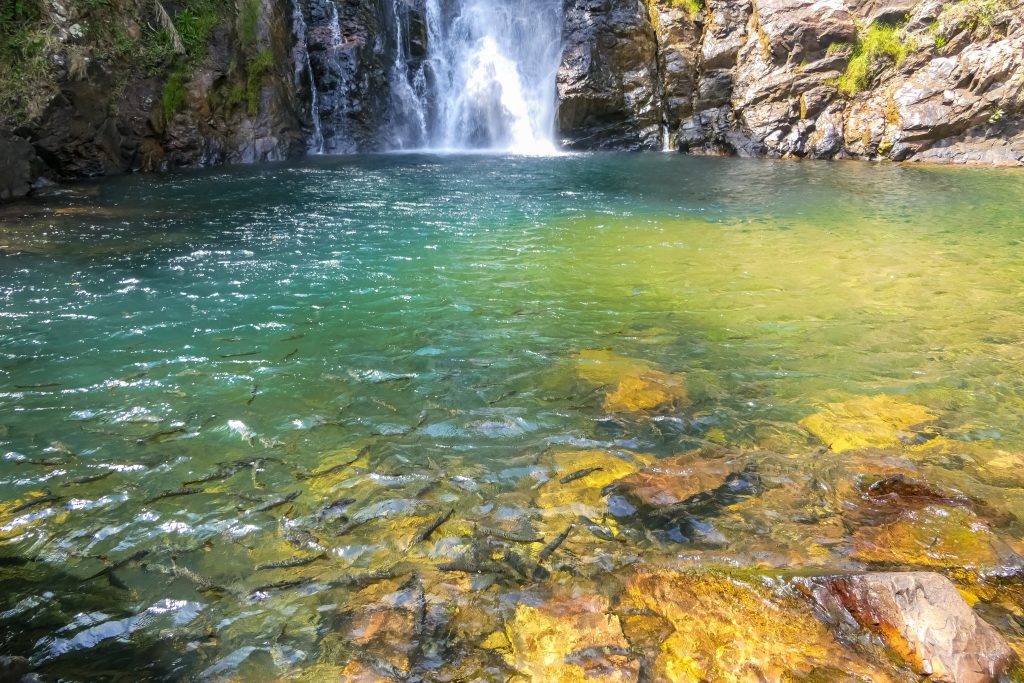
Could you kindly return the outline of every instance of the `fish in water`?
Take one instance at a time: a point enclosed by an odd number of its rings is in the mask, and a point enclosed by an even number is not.
[[[325,506],[317,515],[318,519],[323,520],[327,520],[337,518],[343,516],[346,509],[352,504],[357,501],[353,498],[340,498]]]
[[[144,549],[138,551],[107,566],[98,572],[82,580],[89,581],[102,576],[107,575],[126,566],[131,563],[136,562],[144,558],[151,553],[149,549]],[[105,562],[107,558],[101,556],[98,559]]]
[[[578,519],[579,523],[589,531],[596,537],[602,540],[611,541],[625,542],[624,538],[615,534],[611,529],[585,516],[580,516]]]
[[[327,584],[329,588],[350,587],[350,586],[365,587],[380,581],[397,578],[410,573],[410,570],[399,570],[396,566],[390,567],[358,574],[351,574],[332,581]]]
[[[164,565],[152,564],[143,565],[146,570],[151,570],[186,580],[193,584],[201,592],[209,592],[213,591],[222,592],[225,590],[205,577],[187,568],[178,565],[172,561],[172,565],[168,567]]]
[[[227,479],[248,466],[247,464],[235,463],[220,469],[210,474],[200,478],[184,482],[183,487],[189,487],[201,484]]]
[[[255,587],[249,592],[249,596],[252,597],[258,594],[267,592],[292,588],[312,583],[314,579],[308,578],[302,579],[295,579],[279,581],[270,583]]]
[[[285,541],[294,546],[299,547],[314,547],[322,550],[319,539],[306,529],[298,527],[285,527],[284,536]]]
[[[169,498],[196,494],[205,492],[203,488],[195,487],[191,488],[186,487],[176,490],[167,490],[145,501],[144,504],[148,505],[161,500]]]
[[[253,509],[254,513],[265,512],[287,504],[295,500],[300,495],[300,491],[295,491],[293,492],[266,502],[259,506]]]
[[[249,428],[244,422],[237,420],[229,420],[227,424],[229,429],[235,432],[245,441],[251,445],[256,437],[256,433]]]
[[[306,566],[321,560],[328,560],[330,556],[326,553],[321,553],[316,555],[307,557],[298,557],[280,561],[264,563],[256,565],[254,571],[260,571],[296,568]]]
[[[538,555],[538,563],[542,563],[548,560],[554,553],[568,538],[575,529],[575,524],[569,524],[560,534],[543,548]]]
[[[329,475],[342,470],[352,465],[364,455],[371,448],[368,446],[362,449],[349,461],[335,465],[325,470],[309,473],[299,473],[296,478],[303,479],[313,479]]]
[[[36,497],[22,504],[17,506],[10,511],[10,514],[14,514],[36,507],[47,504],[62,501],[66,497],[53,495],[51,492],[44,495]]]
[[[336,535],[341,536],[346,535],[357,528],[375,520],[387,517],[387,511],[383,511],[372,514],[361,516],[356,516],[344,524],[337,530]]]
[[[421,530],[414,538],[410,546],[410,548],[421,542],[428,540],[433,533],[441,526],[449,520],[454,512],[453,508],[440,514]]]
[[[137,439],[136,443],[140,444],[166,441],[179,434],[186,433],[188,429],[184,426],[178,426],[168,429],[159,431],[143,438]]]
[[[114,474],[114,470],[109,470],[100,474],[80,476],[63,483],[62,486],[81,485],[91,483],[102,480]]]
[[[585,468],[566,475],[559,480],[560,484],[564,485],[583,478],[593,473],[604,470],[602,466],[596,466],[595,467]]]
[[[219,357],[226,359],[246,357],[253,356],[259,354],[260,350],[256,350],[230,354],[224,354]]]
[[[544,539],[542,537],[519,534],[498,528],[487,528],[481,527],[477,529],[481,534],[502,540],[517,543],[531,544],[536,543],[543,543]]]
[[[518,575],[524,579],[528,580],[532,578],[546,578],[548,571],[539,565],[529,562],[519,555],[511,550],[507,550],[502,556],[502,561],[507,565]]]
[[[59,441],[53,441],[46,450],[49,452],[54,452],[69,457],[78,457],[76,453],[68,448],[65,444]]]

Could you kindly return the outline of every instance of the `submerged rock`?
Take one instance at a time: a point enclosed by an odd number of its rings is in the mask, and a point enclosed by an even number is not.
[[[616,481],[613,490],[643,505],[654,508],[663,508],[678,505],[702,493],[713,490],[723,485],[729,477],[741,471],[745,465],[743,459],[735,453],[710,454],[701,451],[694,453],[688,453],[655,462],[642,470]]]
[[[1016,658],[1014,652],[994,628],[981,619],[964,600],[950,581],[942,575],[926,572],[900,572],[828,577],[810,582],[814,599],[834,617],[853,619],[862,626],[881,636],[884,641],[908,661],[917,673],[929,676],[932,681],[954,683],[986,683],[994,680],[1007,671]]]
[[[544,463],[550,466],[551,478],[537,490],[537,504],[542,510],[577,515],[600,515],[605,508],[605,487],[638,471],[647,461],[627,453],[619,455],[599,450],[581,451],[559,451],[546,456]]]
[[[725,574],[697,571],[655,571],[636,575],[628,581],[618,613],[657,615],[668,633],[659,644],[650,640],[661,637],[657,622],[648,618],[644,628],[634,629],[635,620],[627,630],[635,647],[655,653],[651,668],[652,680],[695,683],[712,680],[725,682],[807,680],[850,681],[892,681],[888,671],[867,661],[841,644],[799,598],[777,594],[761,582],[748,582]]]
[[[898,446],[912,440],[919,427],[935,420],[936,416],[925,407],[900,401],[886,395],[858,397],[841,403],[828,404],[823,410],[802,420],[800,424],[836,453],[863,448],[882,448]]]
[[[581,683],[586,680],[598,680],[608,683],[632,683],[639,680],[640,665],[623,634],[619,618],[611,612],[606,599],[595,594],[571,598],[557,598],[537,606],[522,604],[517,607],[514,616],[506,625],[506,634],[509,645],[508,665],[521,674],[511,679],[515,681],[543,681],[547,683]]]
[[[622,378],[614,391],[607,394],[603,406],[606,411],[611,412],[633,413],[666,410],[686,406],[690,401],[683,376],[678,374],[668,374],[654,370],[634,375],[629,375]]]

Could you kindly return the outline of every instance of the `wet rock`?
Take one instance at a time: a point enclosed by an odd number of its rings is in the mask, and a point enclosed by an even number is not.
[[[506,663],[520,674],[512,680],[541,681],[553,683],[578,683],[585,680],[599,680],[611,683],[639,681],[639,662],[629,650],[618,617],[610,611],[608,601],[596,594],[576,597],[556,598],[537,606],[523,604],[518,606],[513,617],[506,625],[506,634],[510,648]]]
[[[606,395],[603,406],[606,411],[616,413],[636,413],[667,410],[688,406],[690,402],[684,376],[677,374],[669,374],[652,370],[635,375],[629,375],[622,378],[615,389]]]
[[[642,360],[626,357],[604,349],[583,350],[574,357],[574,369],[578,377],[585,382],[596,385],[615,385],[625,376],[636,376],[656,370],[652,364]]]
[[[26,196],[32,189],[33,184],[42,172],[42,163],[38,158],[32,145],[26,140],[7,129],[0,128],[0,158],[3,162],[0,166],[0,202]]]
[[[871,664],[858,654],[846,649],[812,613],[804,602],[793,596],[774,591],[765,583],[712,572],[684,571],[655,571],[634,575],[626,585],[625,594],[616,612],[633,615],[654,615],[663,621],[648,619],[638,624],[648,643],[665,626],[670,632],[659,645],[650,672],[653,680],[676,681],[823,680],[836,681],[892,681],[886,667]],[[636,620],[630,619],[629,635],[638,634]]]
[[[574,515],[600,516],[606,507],[605,496],[605,487],[612,483],[638,471],[647,461],[627,453],[621,455],[598,450],[582,451],[559,451],[546,455],[541,464],[550,467],[551,478],[537,490],[537,506],[546,511]]]
[[[894,521],[873,526],[861,526],[853,532],[851,557],[863,562],[905,566],[946,568],[955,567],[985,570],[992,570],[1005,565],[1020,566],[1020,559],[997,537],[983,520],[969,510],[932,505],[923,508],[907,510]]]
[[[679,505],[703,493],[716,489],[724,484],[730,476],[742,471],[745,463],[741,455],[726,452],[718,453],[697,452],[684,454],[655,462],[642,470],[618,480],[612,487],[614,491],[645,506],[653,508],[664,508]]]
[[[929,676],[929,680],[953,683],[984,683],[995,680],[1007,671],[1016,658],[1013,651],[995,629],[980,618],[965,601],[950,581],[940,574],[925,572],[900,572],[828,577],[811,581],[812,594],[818,603],[835,618],[851,619],[879,635],[908,661],[917,673]]]
[[[657,39],[647,8],[642,0],[564,0],[563,55],[557,78],[559,104],[557,126],[563,144],[571,148],[594,149],[658,149],[661,143],[662,106],[659,91]]]
[[[868,397],[859,397],[840,403],[829,404],[821,411],[802,420],[800,424],[837,453],[860,448],[884,448],[905,444],[922,432],[921,427],[934,420],[935,416],[927,408],[897,400],[885,394]]]
[[[0,683],[19,683],[31,668],[29,661],[23,657],[15,656],[0,656]]]

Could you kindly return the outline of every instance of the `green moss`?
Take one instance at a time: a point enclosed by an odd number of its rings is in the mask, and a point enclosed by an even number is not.
[[[869,87],[873,76],[882,66],[889,64],[900,65],[916,44],[904,34],[903,26],[898,26],[875,23],[865,31],[861,31],[856,44],[852,46],[830,46],[829,53],[834,54],[833,48],[840,49],[849,49],[851,55],[846,69],[837,82],[839,89],[849,95],[853,95]]]
[[[240,35],[242,46],[249,46],[255,43],[257,36],[257,32],[261,9],[261,5],[260,0],[243,0],[240,9]]]
[[[162,107],[165,118],[170,118],[176,113],[184,108],[187,103],[187,92],[185,88],[185,84],[188,79],[187,73],[179,69],[171,74],[165,83],[162,96]]]
[[[253,61],[249,63],[247,70],[247,80],[246,93],[247,109],[250,115],[257,115],[259,106],[259,96],[263,78],[273,63],[273,53],[269,50],[261,50],[257,55]]]
[[[669,0],[670,5],[684,7],[688,12],[691,18],[695,17],[698,13],[704,9],[704,0]]]

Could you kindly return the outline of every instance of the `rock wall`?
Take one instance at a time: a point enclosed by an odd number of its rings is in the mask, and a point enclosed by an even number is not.
[[[674,149],[695,154],[1024,164],[1024,0],[705,0],[568,0],[564,0],[563,59],[557,75],[558,129],[564,146],[575,149]],[[284,159],[318,151],[345,153],[386,149],[397,124],[389,82],[394,79],[394,3],[379,0],[35,0],[41,9],[28,44],[46,47],[27,87],[11,57],[18,24],[0,20],[0,77],[18,85],[26,106],[4,110],[19,98],[0,92],[0,197],[19,197],[44,183],[122,172]],[[212,7],[218,13],[198,44],[160,46],[161,11],[175,25]],[[859,58],[876,27],[900,25],[891,36],[900,52]],[[401,5],[409,16],[405,29],[412,53],[425,54],[420,2]],[[852,88],[843,84],[857,58],[866,66],[863,82]]]
[[[594,146],[652,150],[664,145],[695,154],[735,154],[746,156],[877,159],[1024,164],[1024,0],[711,0],[696,12],[669,0],[568,0],[566,45],[558,82],[563,100],[559,123],[564,143],[571,147]],[[851,63],[869,42],[872,29],[898,25],[892,34],[905,55],[880,54],[867,58],[866,88],[840,87]]]
[[[103,3],[78,0],[38,0],[44,12],[24,35],[0,35],[0,49],[28,36],[46,48],[38,57],[48,66],[35,74],[17,64],[0,65],[0,76],[22,78],[27,71],[34,80],[19,97],[0,97],[0,199],[17,198],[44,184],[117,173],[288,159],[312,151],[347,152],[379,149],[381,132],[386,126],[388,91],[384,32],[381,28],[382,1],[372,0],[206,0],[107,0]],[[160,10],[183,37],[176,46],[161,22]],[[186,45],[196,22],[209,21],[208,33]]]

